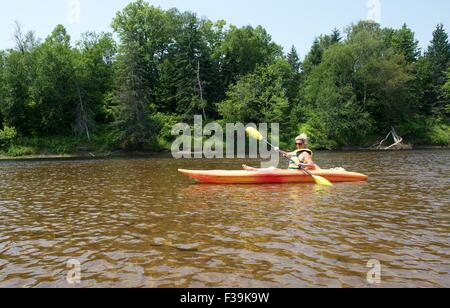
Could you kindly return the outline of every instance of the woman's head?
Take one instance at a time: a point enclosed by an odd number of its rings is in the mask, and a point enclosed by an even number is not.
[[[306,147],[308,142],[308,138],[306,134],[302,134],[295,139],[296,143],[296,146],[299,147]]]

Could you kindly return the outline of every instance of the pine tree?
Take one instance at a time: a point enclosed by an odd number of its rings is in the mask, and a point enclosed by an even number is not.
[[[443,87],[443,96],[446,102],[445,103],[445,111],[447,115],[450,115],[450,67],[447,73],[447,81]]]
[[[114,126],[116,130],[115,134],[117,143],[126,150],[142,150],[148,142],[154,139],[154,125],[152,114],[155,101],[155,90],[159,72],[158,67],[158,61],[165,53],[170,40],[169,34],[171,30],[167,12],[152,6],[142,0],[138,0],[129,4],[125,9],[117,14],[112,25],[114,30],[119,34],[121,41],[117,62],[118,72],[118,87],[115,100],[118,106]],[[135,29],[146,29],[141,31]]]
[[[118,107],[115,124],[117,142],[124,150],[143,150],[145,142],[152,137],[152,129],[150,119],[150,111],[148,105],[148,86],[145,81],[145,71],[142,64],[142,58],[138,52],[139,48],[134,44],[130,42],[126,44],[126,52],[120,62],[119,74],[120,86],[117,92],[116,97]]]
[[[420,54],[419,43],[415,38],[414,32],[404,23],[402,29],[394,31],[392,38],[392,48],[398,53],[403,55],[408,63],[412,63],[416,62]]]
[[[200,113],[206,118],[206,110],[207,104],[205,98],[205,90],[204,73],[211,68],[207,56],[205,52],[206,46],[203,41],[202,33],[199,30],[201,22],[194,13],[173,14],[174,22],[177,26],[174,42],[168,51],[169,55],[165,64],[165,77],[167,82],[164,86],[166,93],[170,93],[170,96],[164,98],[168,104],[176,107],[176,112],[187,117],[191,117],[195,114]]]
[[[5,99],[7,88],[6,90],[5,70],[5,64],[6,54],[2,51],[0,51],[0,123],[4,123],[3,117],[2,106]]]
[[[301,64],[297,51],[295,47],[296,46],[292,46],[291,50],[288,54],[287,57],[287,61],[295,72],[299,72]]]
[[[423,78],[425,81],[424,89],[425,111],[437,115],[442,114],[448,102],[443,94],[443,87],[447,80],[447,71],[450,65],[450,44],[448,40],[448,35],[445,31],[443,25],[439,24],[433,34],[433,38],[429,47],[424,57],[425,75]]]
[[[335,28],[330,35],[322,35],[314,40],[313,44],[310,51],[307,55],[302,65],[303,73],[307,75],[311,72],[313,68],[321,63],[325,52],[328,49],[332,46],[341,42],[342,38],[339,30]]]
[[[319,38],[316,38],[314,41],[310,51],[307,56],[306,56],[302,66],[303,66],[303,72],[307,75],[311,72],[313,68],[321,63],[323,54],[323,50],[321,46]]]
[[[339,43],[342,39],[342,37],[340,31],[336,28],[334,29],[333,29],[332,33],[330,37],[331,37],[331,42],[332,44]]]

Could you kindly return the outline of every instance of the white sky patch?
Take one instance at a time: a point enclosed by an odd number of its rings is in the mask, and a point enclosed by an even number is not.
[[[80,24],[81,22],[81,5],[80,0],[67,0],[66,3],[67,14],[66,17],[68,23],[71,24]]]

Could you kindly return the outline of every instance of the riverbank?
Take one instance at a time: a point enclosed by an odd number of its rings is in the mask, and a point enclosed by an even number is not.
[[[167,152],[144,151],[140,152],[135,152],[116,151],[112,152],[102,153],[81,152],[69,154],[49,154],[27,155],[15,157],[14,156],[0,155],[0,161],[25,161],[48,160],[76,160],[99,159],[117,158],[136,157],[153,157],[158,156],[163,154],[167,154]]]
[[[23,137],[15,138],[7,144],[3,144],[0,148],[0,161],[40,160],[71,159],[102,159],[107,158],[137,156],[153,156],[159,153],[167,153],[161,144],[146,145],[145,150],[136,152],[125,151],[118,148],[115,144],[114,140],[103,130],[91,135],[89,139],[84,137],[68,136],[36,137]]]
[[[329,150],[332,151],[371,151],[380,152],[405,151],[426,150],[435,150],[446,149],[450,149],[450,146],[446,146],[426,145],[415,145],[417,146],[406,147],[398,149],[390,149],[386,150],[373,148],[353,147],[346,147],[335,150]]]
[[[96,152],[77,152],[66,154],[38,154],[34,155],[12,156],[4,155],[0,154],[0,161],[27,161],[50,160],[77,160],[100,159],[116,158],[139,157],[155,157],[170,154],[169,151],[141,151],[137,152],[115,151],[108,152],[104,152],[100,153]],[[390,152],[411,151],[434,150],[450,150],[450,146],[427,146],[424,145],[420,146],[416,146],[412,149],[400,150],[392,150],[388,151],[367,149],[363,148],[345,148],[333,150],[317,150],[320,152]],[[193,156],[196,153],[192,153]]]

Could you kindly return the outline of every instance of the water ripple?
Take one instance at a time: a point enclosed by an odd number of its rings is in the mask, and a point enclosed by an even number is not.
[[[448,151],[369,153],[319,153],[318,160],[323,167],[341,167],[367,173],[371,178],[368,183],[339,184],[329,188],[306,185],[196,185],[176,172],[177,168],[200,169],[238,168],[243,161],[176,161],[168,159],[151,159],[14,163],[0,163],[0,282],[0,287],[67,287],[68,260],[76,259],[81,263],[82,287],[366,287],[367,261],[377,258],[382,264],[382,287],[450,287],[450,189]]]

